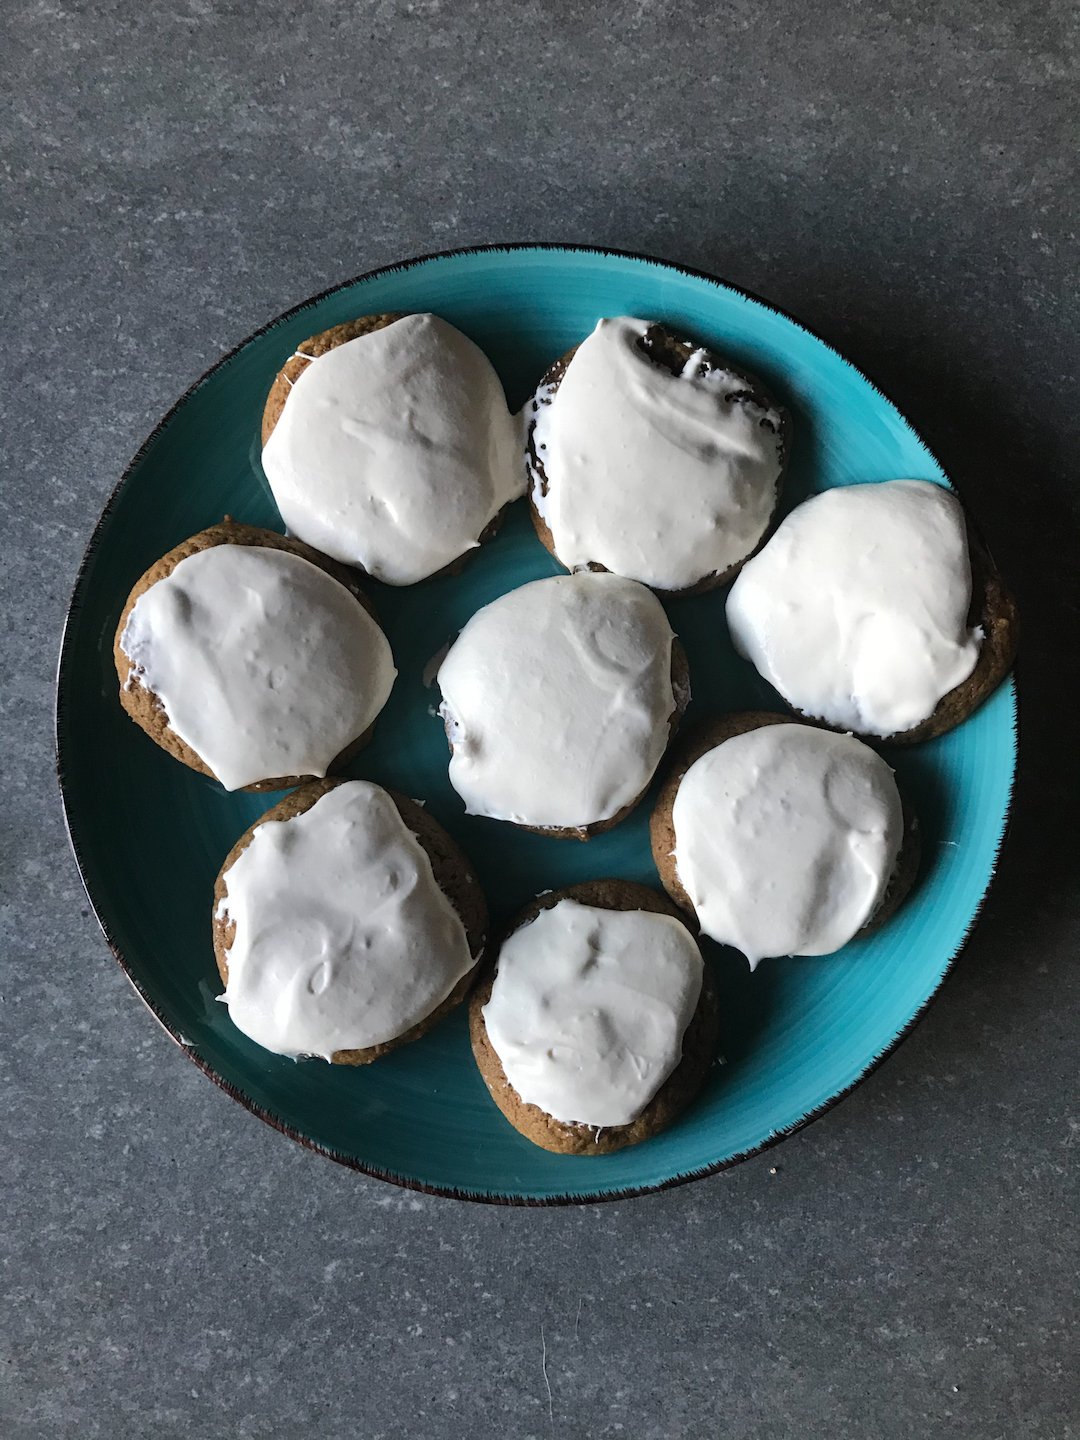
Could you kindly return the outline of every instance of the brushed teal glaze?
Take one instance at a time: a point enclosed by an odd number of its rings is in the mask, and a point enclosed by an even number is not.
[[[970,929],[992,874],[1007,818],[1016,759],[1016,698],[1011,680],[959,730],[928,745],[886,753],[923,822],[924,864],[916,892],[884,930],[828,958],[766,961],[753,976],[734,953],[710,949],[724,995],[721,1055],[701,1100],[666,1134],[610,1157],[551,1156],[516,1135],[491,1103],[472,1061],[462,1010],[422,1040],[360,1070],[275,1058],[239,1035],[221,1004],[210,939],[211,890],[220,863],[239,834],[278,797],[229,795],[160,752],[123,714],[118,706],[110,644],[120,609],[133,581],[165,550],[228,513],[244,522],[282,528],[258,463],[260,413],[273,374],[304,337],[359,314],[398,309],[436,311],[478,341],[495,361],[514,407],[522,404],[545,367],[606,315],[632,313],[665,321],[760,374],[792,412],[794,443],[784,508],[826,486],[907,476],[946,483],[941,469],[909,424],[857,370],[791,319],[713,280],[642,258],[554,246],[451,253],[372,274],[308,304],[257,335],[208,374],[175,408],[136,458],[101,520],[75,590],[61,657],[57,725],[62,787],[73,844],[96,912],[134,984],[193,1058],[265,1118],[339,1158],[394,1180],[472,1197],[523,1200],[598,1198],[689,1177],[747,1154],[802,1122],[850,1087],[898,1039],[934,993]],[[607,874],[657,884],[647,838],[648,802],[616,830],[584,845],[523,834],[497,822],[467,817],[447,782],[447,751],[423,667],[479,606],[528,580],[557,572],[519,503],[496,540],[472,558],[462,574],[401,590],[370,586],[401,674],[372,744],[350,770],[423,799],[472,856],[498,924],[537,891]],[[674,602],[667,608],[689,654],[694,696],[689,720],[720,710],[776,706],[776,697],[729,645],[721,594]]]

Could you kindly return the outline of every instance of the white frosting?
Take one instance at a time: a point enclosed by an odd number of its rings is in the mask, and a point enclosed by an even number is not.
[[[330,1057],[338,1050],[364,1049],[393,1040],[430,1015],[474,964],[463,922],[434,878],[430,861],[385,791],[370,782],[350,781],[334,788],[298,817],[258,824],[248,845],[226,873],[227,894],[215,913],[236,923],[234,942],[227,953],[228,983],[223,998],[237,1027],[260,1045],[281,1055]]]
[[[964,517],[956,497],[945,488],[924,481],[898,480],[830,489],[806,501],[789,514],[760,554],[746,564],[728,596],[727,619],[736,646],[794,708],[838,727],[881,736],[904,732],[929,717],[943,696],[969,676],[977,661],[981,632],[968,628],[971,577]]]
[[[119,642],[133,665],[127,684],[142,684],[162,701],[171,729],[193,749],[229,791],[267,779],[296,775],[323,776],[335,757],[370,726],[385,704],[396,674],[387,638],[372,617],[346,588],[309,561],[273,548],[225,543],[190,555],[137,599]]]
[[[637,344],[652,322],[623,318],[602,320],[577,349],[555,392],[542,388],[532,400],[533,443],[546,483],[546,492],[537,469],[532,470],[531,499],[550,530],[558,557],[571,570],[595,562],[616,573],[664,590],[682,590],[745,559],[761,541],[774,510],[781,465],[780,415],[735,394],[746,391],[746,381],[724,370],[707,368],[706,351],[694,350],[678,376],[648,358]]]
[[[854,738],[794,723],[764,726],[726,740],[695,762],[681,780],[672,811],[677,875],[694,906],[704,934],[744,952],[753,967],[765,956],[828,954],[845,945],[872,916],[884,896],[903,838],[903,809],[891,770],[875,752]]]
[[[647,588],[613,575],[584,573],[534,581],[497,599],[471,617],[439,668],[437,679],[444,699],[440,708],[453,749],[448,773],[468,812],[537,827],[582,827],[604,820],[635,800],[648,784],[668,742],[668,722],[676,707],[670,672],[673,635],[661,605]]]
[[[323,552],[393,585],[409,585],[438,571],[478,544],[480,534],[506,503],[524,493],[518,426],[509,412],[497,374],[484,353],[465,336],[435,315],[417,314],[336,347],[308,364],[295,382],[262,456],[263,468],[288,530]]]
[[[704,969],[698,947],[688,930],[673,917],[641,911],[613,911],[564,899],[510,935],[501,948],[491,999],[482,1011],[488,1036],[517,1095],[561,1121],[599,1127],[630,1124],[641,1112],[680,1062],[684,1033],[697,1007]]]

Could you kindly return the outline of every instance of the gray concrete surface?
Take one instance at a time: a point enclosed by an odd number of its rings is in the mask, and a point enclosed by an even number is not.
[[[1077,402],[1077,40],[1075,9],[1066,3],[733,4],[405,3],[7,0],[0,17],[4,360],[2,409],[3,851],[0,1436],[30,1437],[514,1436],[1063,1440],[1080,1433],[1076,1360],[1078,1089],[1077,753],[1075,718],[1080,412]],[[55,653],[71,579],[104,497],[154,420],[213,358],[290,303],[372,265],[438,247],[521,238],[560,238],[642,249],[710,269],[774,298],[829,336],[893,393],[962,482],[1024,608],[1023,777],[1006,863],[971,948],[919,1030],[856,1095],[787,1145],[724,1176],[652,1198],[590,1209],[507,1212],[410,1195],[340,1170],[264,1128],[197,1073],[137,1002],[89,918],[63,832],[52,769],[50,713]]]

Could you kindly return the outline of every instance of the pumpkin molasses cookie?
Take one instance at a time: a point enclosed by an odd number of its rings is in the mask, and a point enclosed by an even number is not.
[[[263,469],[288,530],[334,558],[391,585],[409,585],[446,569],[489,536],[504,507],[524,492],[517,423],[508,410],[500,381],[488,358],[470,339],[435,315],[373,315],[313,336],[301,344],[274,381],[263,414]]]
[[[213,921],[215,953],[231,1017],[240,1030],[265,1048],[291,1057],[318,1056],[338,1064],[363,1065],[425,1033],[468,993],[483,949],[488,914],[483,894],[468,861],[441,826],[417,803],[365,781],[320,781],[299,788],[257,821],[232,848],[215,883]]]
[[[274,790],[298,783],[303,776],[323,776],[362,747],[390,693],[396,675],[389,644],[350,574],[299,542],[268,531],[226,521],[185,540],[147,570],[130,593],[115,634],[114,655],[123,709],[156,743],[196,771],[216,778],[228,789]]]
[[[754,968],[765,956],[831,954],[857,935],[879,926],[894,913],[914,883],[920,859],[917,820],[902,802],[891,770],[877,753],[856,739],[770,713],[751,712],[721,717],[701,727],[680,747],[650,818],[653,855],[665,889],[713,940],[740,949]]]
[[[561,1154],[605,1154],[645,1140],[671,1124],[696,1095],[715,1056],[719,1010],[713,983],[694,938],[673,905],[651,888],[620,880],[598,880],[542,895],[530,903],[512,923],[490,974],[479,985],[470,1004],[470,1028],[475,1058],[493,1099],[510,1123],[535,1144]]]
[[[567,569],[606,569],[669,593],[697,592],[725,584],[762,542],[775,512],[788,446],[788,419],[757,381],[664,326],[624,316],[600,321],[592,333],[548,370],[525,412],[531,512],[540,540]]]
[[[437,677],[443,698],[440,710],[452,750],[448,777],[470,812],[556,836],[585,839],[618,823],[637,803],[648,786],[690,697],[685,658],[658,600],[646,587],[610,574],[582,573],[533,581],[498,598],[471,617],[441,663]]]
[[[1015,659],[1018,626],[1015,605],[983,546],[971,538],[958,498],[943,486],[920,480],[895,480],[831,488],[799,505],[784,520],[761,552],[745,566],[727,598],[727,621],[736,646],[794,710],[840,730],[895,743],[913,743],[937,736],[963,722],[997,687]]]

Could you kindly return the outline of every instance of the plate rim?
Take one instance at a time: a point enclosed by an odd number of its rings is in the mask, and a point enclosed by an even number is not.
[[[283,311],[253,331],[217,359],[186,388],[154,426],[125,467],[105,501],[80,560],[65,611],[56,669],[53,731],[56,775],[66,835],[89,907],[116,962],[145,1006],[186,1057],[222,1090],[254,1116],[301,1146],[353,1171],[416,1192],[467,1202],[519,1208],[539,1208],[616,1202],[672,1189],[728,1170],[775,1147],[834,1108],[870,1077],[912,1033],[939,995],[980,922],[1010,834],[1021,767],[1021,740],[1019,666],[1016,661],[1002,685],[1012,682],[1014,757],[1001,831],[982,892],[962,936],[929,994],[891,1041],[845,1087],[789,1125],[751,1147],[716,1162],[657,1181],[600,1192],[564,1192],[543,1196],[515,1195],[432,1184],[390,1171],[318,1142],[266,1108],[218,1072],[174,1029],[151,993],[140,984],[113,936],[89,881],[67,781],[64,727],[69,700],[66,677],[72,663],[74,622],[84,603],[87,575],[117,500],[157,439],[194,394],[249,345],[332,296],[367,281],[437,261],[472,255],[545,251],[630,260],[664,269],[719,287],[765,308],[797,327],[849,367],[896,411],[937,465],[951,488],[957,489],[920,430],[867,372],[794,314],[749,289],[705,270],[639,251],[556,241],[513,241],[449,248],[378,266],[330,286]]]

